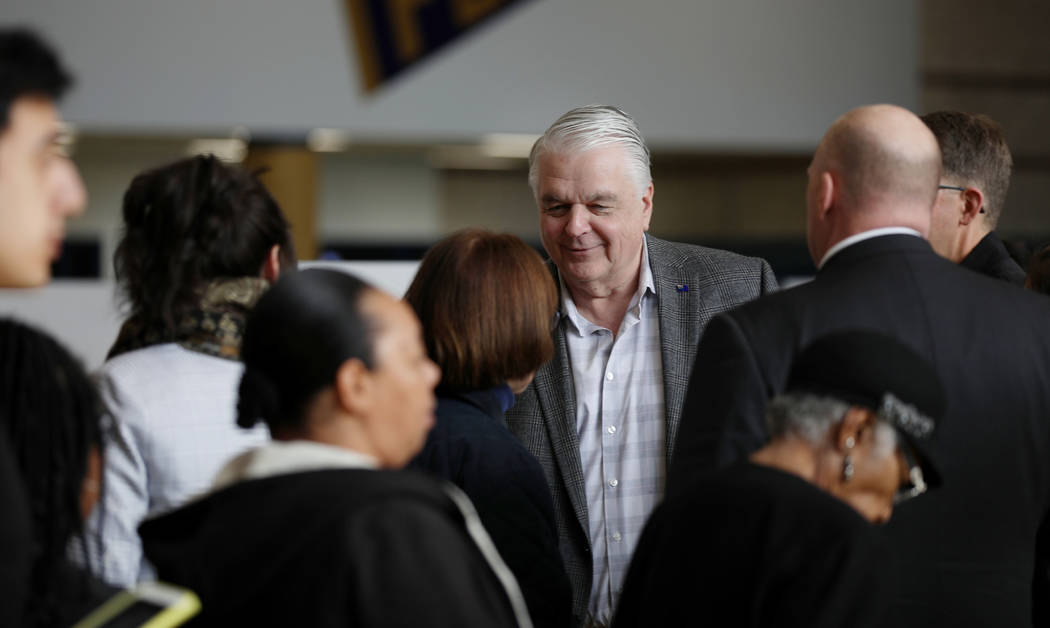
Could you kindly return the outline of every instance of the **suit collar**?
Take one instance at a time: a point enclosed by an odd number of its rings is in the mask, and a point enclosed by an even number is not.
[[[585,535],[589,539],[589,525],[583,473],[576,430],[576,406],[574,382],[569,358],[565,333],[566,320],[559,320],[554,336],[555,353],[547,368],[537,370],[533,385],[551,444],[555,460],[575,515]]]
[[[686,260],[681,251],[664,241],[647,234],[646,239],[656,292],[659,320],[662,368],[663,372],[665,422],[665,461],[670,461],[684,403],[686,388],[685,383],[689,379],[692,360],[684,361],[680,358],[681,352],[691,350],[687,345],[695,333],[695,320],[681,314],[685,312],[696,312],[700,310],[700,291],[698,285],[691,285],[694,279],[684,272],[683,264]],[[689,363],[683,370],[679,370],[679,364]]]
[[[509,386],[505,383],[493,388],[467,391],[453,391],[439,387],[435,392],[439,399],[449,399],[472,405],[499,422],[505,424],[504,414],[513,406],[515,397]]]
[[[889,234],[870,238],[844,248],[825,263],[817,273],[817,277],[827,272],[854,264],[872,256],[890,253],[913,252],[934,254],[929,244],[925,239],[913,235],[895,234]]]
[[[906,227],[884,227],[865,231],[855,234],[843,239],[832,246],[828,250],[817,265],[818,269],[822,268],[832,257],[842,250],[865,240],[881,236],[897,234],[910,235],[922,237],[920,233],[914,229]]]

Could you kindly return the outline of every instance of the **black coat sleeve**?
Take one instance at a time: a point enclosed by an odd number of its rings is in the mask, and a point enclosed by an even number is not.
[[[406,502],[380,504],[354,517],[347,532],[350,570],[348,616],[357,618],[353,625],[390,627],[423,626],[455,628],[466,626],[515,626],[516,622],[506,593],[462,525],[449,514],[428,505]]]
[[[420,467],[454,483],[468,495],[500,554],[518,581],[534,624],[538,628],[568,627],[572,622],[572,592],[558,545],[552,498],[541,468],[531,455],[513,441],[509,433],[506,438],[486,437],[434,439],[419,460]]]
[[[569,626],[572,622],[572,592],[558,546],[552,499],[538,463],[525,451],[511,454],[497,464],[482,465],[488,474],[473,473],[463,487],[474,503],[481,519],[507,565],[516,576],[525,598],[534,624],[537,628]]]
[[[756,362],[752,347],[739,326],[731,316],[723,314],[713,318],[706,329],[701,341],[686,394],[681,421],[668,476],[668,495],[674,494],[704,472],[725,466],[749,454],[765,444],[767,437],[764,415],[767,400],[773,391],[765,381]]]

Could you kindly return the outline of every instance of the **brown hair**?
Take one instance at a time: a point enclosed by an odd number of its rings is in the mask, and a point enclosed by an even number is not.
[[[994,228],[1001,214],[1009,186],[1012,166],[1012,158],[1000,125],[988,116],[955,111],[938,111],[920,117],[937,138],[942,154],[944,175],[963,185],[979,185],[985,196],[985,212],[987,223]]]
[[[469,229],[449,236],[432,247],[426,255],[404,298],[418,315],[422,324],[428,353],[441,369],[443,388],[460,391],[490,388],[531,373],[553,356],[552,323],[558,304],[557,292],[552,276],[538,253],[516,236]]]

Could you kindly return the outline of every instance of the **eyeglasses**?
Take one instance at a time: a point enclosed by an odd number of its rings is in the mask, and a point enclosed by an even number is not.
[[[898,488],[893,500],[896,505],[925,493],[928,487],[924,480],[922,470],[918,463],[914,457],[911,448],[901,442],[900,449],[905,459],[908,469],[908,484],[903,484]]]
[[[968,188],[958,186],[946,185],[938,185],[938,189],[951,190],[965,192]],[[979,209],[979,213],[986,213],[983,206]]]

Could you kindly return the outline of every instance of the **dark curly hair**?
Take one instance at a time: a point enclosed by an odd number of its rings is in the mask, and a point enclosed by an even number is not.
[[[72,84],[72,78],[63,66],[55,52],[36,34],[26,28],[0,29],[0,130],[8,125],[9,110],[14,101],[23,96],[43,96],[52,100],[58,100]]]
[[[177,325],[184,315],[196,308],[201,292],[211,280],[259,275],[273,245],[280,246],[282,266],[291,267],[296,261],[288,224],[278,205],[254,173],[237,166],[224,164],[214,156],[204,155],[181,160],[136,176],[125,193],[123,203],[124,235],[114,254],[114,271],[132,316],[146,333],[162,340],[174,340]]]
[[[84,593],[69,590],[70,582],[62,576],[69,539],[82,533],[81,494],[91,448],[96,446],[101,452],[103,407],[93,384],[76,359],[56,341],[44,333],[10,319],[0,319],[0,426],[9,436],[30,506],[34,546],[34,558],[24,626],[51,626],[59,621],[63,600],[73,599]],[[87,588],[86,579],[79,584]]]

